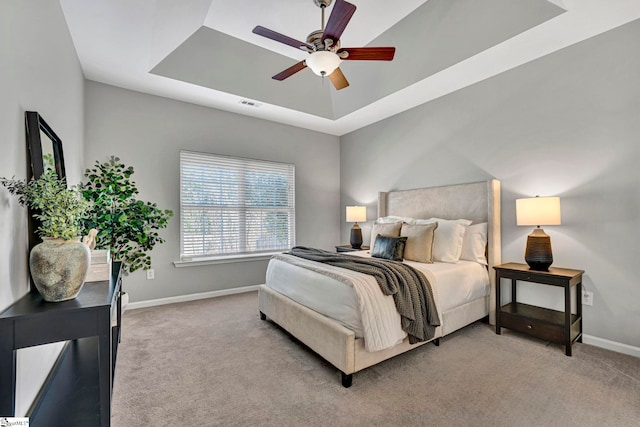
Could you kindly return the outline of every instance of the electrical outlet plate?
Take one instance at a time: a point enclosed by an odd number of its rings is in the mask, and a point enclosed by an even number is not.
[[[148,280],[156,279],[155,278],[155,273],[153,269],[148,269],[150,270],[146,270],[146,275]]]
[[[582,304],[585,305],[589,306],[593,306],[593,292],[585,291],[583,291],[582,294]]]

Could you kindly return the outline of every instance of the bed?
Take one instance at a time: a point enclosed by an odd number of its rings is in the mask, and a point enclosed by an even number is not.
[[[467,296],[456,302],[451,300],[451,296],[443,297],[444,290],[439,287],[440,282],[446,282],[442,273],[426,272],[428,279],[437,282],[434,287],[438,308],[440,323],[431,340],[412,344],[405,338],[381,350],[371,351],[357,325],[314,307],[313,303],[304,300],[306,293],[305,288],[330,285],[321,273],[289,263],[280,256],[274,257],[269,264],[266,284],[259,287],[259,311],[262,320],[270,319],[340,370],[344,388],[351,386],[354,373],[431,341],[438,345],[440,338],[487,316],[492,325],[495,321],[495,277],[492,266],[500,264],[500,181],[490,180],[484,182],[378,193],[378,217],[437,218],[448,220],[468,219],[472,225],[486,223],[486,265],[482,266],[486,274],[486,292],[458,292]],[[436,270],[450,271],[455,264],[445,265],[437,262],[431,265]],[[300,288],[287,295],[283,287],[290,286],[291,282],[297,283]],[[475,263],[462,261],[456,269]],[[439,296],[445,298],[448,302],[437,301]],[[328,290],[325,295],[335,293]],[[365,252],[358,256],[368,256]]]

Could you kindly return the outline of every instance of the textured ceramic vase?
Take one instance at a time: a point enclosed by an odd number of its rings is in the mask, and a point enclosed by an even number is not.
[[[34,284],[45,301],[52,302],[59,302],[75,298],[83,286],[90,263],[91,256],[90,249],[77,238],[70,240],[44,238],[42,243],[35,246],[30,253],[29,263]]]

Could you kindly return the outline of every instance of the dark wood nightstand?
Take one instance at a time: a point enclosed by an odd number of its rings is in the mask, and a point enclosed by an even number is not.
[[[335,245],[336,251],[337,252],[351,252],[363,250],[370,250],[369,246],[364,246],[364,245],[359,249],[355,249],[350,245],[337,245],[336,247]]]
[[[541,271],[531,270],[527,264],[508,263],[494,267],[496,274],[496,334],[500,334],[503,327],[528,334],[548,341],[565,345],[565,352],[567,356],[571,356],[572,344],[577,341],[582,343],[582,306],[581,299],[583,270],[578,270],[550,267],[548,271]],[[516,281],[522,281],[560,287],[564,288],[565,311],[558,311],[517,302],[516,295]],[[501,279],[511,279],[512,297],[511,302],[501,306],[500,287]],[[571,290],[575,286],[576,304],[576,314],[571,314]]]

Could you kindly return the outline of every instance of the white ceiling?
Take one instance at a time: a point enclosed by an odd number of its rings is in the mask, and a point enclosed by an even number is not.
[[[311,0],[60,0],[86,79],[129,89],[297,126],[335,135],[342,135],[493,76],[639,18],[640,0],[405,0],[393,2],[380,0],[349,0],[358,7],[342,37],[342,46],[397,46],[394,62],[345,61],[341,66],[351,85],[339,92],[306,69],[282,82],[271,80],[271,76],[306,57],[304,52],[253,34],[251,28],[261,25],[299,40],[305,40],[308,33],[320,28],[320,11]],[[242,100],[251,101],[260,106],[247,106]]]

